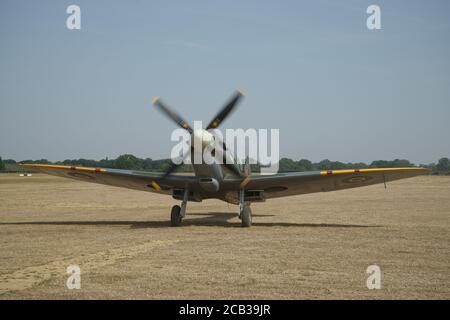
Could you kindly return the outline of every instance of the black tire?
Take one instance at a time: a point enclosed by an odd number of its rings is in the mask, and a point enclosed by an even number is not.
[[[242,227],[251,227],[252,223],[252,212],[250,207],[246,205],[247,206],[244,206],[243,210],[241,213],[241,223]]]
[[[171,210],[171,225],[174,226],[180,226],[182,221],[181,211],[181,207],[178,205],[174,205]]]

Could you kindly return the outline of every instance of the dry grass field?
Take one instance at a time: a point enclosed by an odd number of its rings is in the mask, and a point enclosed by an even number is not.
[[[450,177],[425,176],[389,183],[387,189],[380,185],[351,190],[283,198],[253,205],[254,225],[251,229],[241,228],[236,213],[238,207],[217,201],[206,201],[200,204],[188,203],[188,215],[182,228],[169,227],[169,209],[176,201],[169,197],[36,174],[31,177],[20,177],[14,174],[1,174],[0,179],[0,299],[172,299],[176,298],[199,299],[243,299],[250,298],[273,299],[430,299],[450,299]],[[366,268],[374,263],[381,268],[382,284],[381,290],[368,290],[366,286]],[[69,290],[66,286],[66,267],[73,264],[80,265],[81,273],[81,290]]]

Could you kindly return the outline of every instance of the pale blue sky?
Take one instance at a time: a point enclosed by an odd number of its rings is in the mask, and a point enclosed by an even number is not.
[[[0,156],[17,160],[45,158],[52,160],[83,157],[97,159],[131,153],[141,157],[168,158],[173,145],[169,137],[174,125],[150,106],[151,96],[159,95],[192,123],[196,120],[209,121],[235,88],[244,88],[248,95],[239,108],[226,122],[224,128],[279,128],[281,140],[280,152],[282,156],[317,160],[362,161],[367,162],[378,159],[406,158],[416,163],[428,163],[450,154],[450,62],[450,1],[241,1],[2,1],[0,7]],[[66,9],[69,4],[78,4],[82,11],[82,30],[66,30]],[[382,30],[371,31],[366,28],[366,9],[369,4],[378,4],[381,8]]]

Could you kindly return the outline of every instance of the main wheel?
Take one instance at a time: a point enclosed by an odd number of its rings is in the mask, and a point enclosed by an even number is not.
[[[252,223],[252,212],[250,207],[246,205],[245,205],[241,213],[241,219],[242,227],[251,227]]]
[[[171,210],[171,225],[174,226],[180,226],[182,221],[181,211],[181,207],[178,205],[174,205]]]

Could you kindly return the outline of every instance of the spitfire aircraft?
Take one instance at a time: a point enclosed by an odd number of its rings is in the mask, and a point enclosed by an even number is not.
[[[33,171],[90,182],[163,194],[171,196],[175,199],[181,201],[181,206],[177,205],[172,206],[170,217],[172,226],[179,226],[185,216],[188,201],[200,202],[206,199],[219,199],[239,206],[238,214],[243,227],[250,227],[252,223],[252,212],[249,205],[253,202],[263,202],[268,199],[319,192],[325,192],[365,186],[416,176],[430,171],[424,168],[381,168],[280,173],[272,175],[256,175],[249,174],[248,166],[242,166],[226,158],[230,153],[224,141],[213,140],[210,130],[216,129],[231,113],[244,95],[239,89],[212,120],[206,128],[194,130],[181,116],[158,98],[153,98],[152,104],[178,125],[189,133],[192,140],[200,140],[202,149],[213,143],[215,148],[221,148],[224,159],[223,163],[203,164],[193,164],[194,175],[175,174],[176,169],[181,165],[173,163],[165,173],[154,173],[132,170],[39,164],[21,164]],[[191,149],[191,153],[196,151]]]

